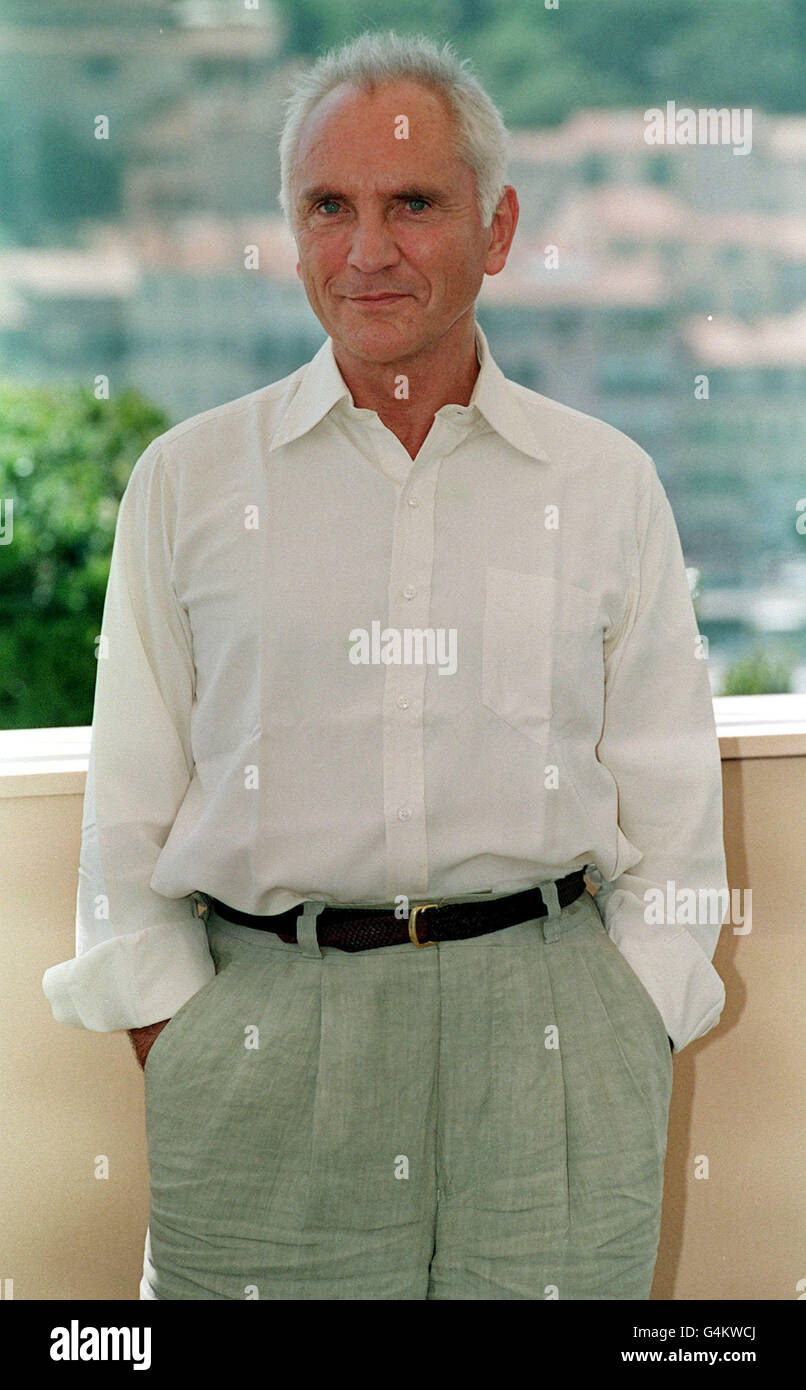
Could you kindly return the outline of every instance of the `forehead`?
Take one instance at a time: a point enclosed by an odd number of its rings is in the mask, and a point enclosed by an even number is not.
[[[396,178],[425,176],[426,172],[455,180],[470,172],[455,153],[455,123],[450,109],[441,95],[417,82],[402,79],[367,92],[345,83],[331,90],[316,106],[302,125],[293,172],[296,179],[326,183],[338,179],[340,184],[363,182],[362,174],[381,171]],[[408,121],[408,139],[397,138],[395,132],[403,115]]]

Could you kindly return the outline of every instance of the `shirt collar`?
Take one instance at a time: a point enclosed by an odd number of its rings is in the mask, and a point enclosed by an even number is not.
[[[540,461],[549,463],[549,456],[535,438],[532,427],[515,390],[494,360],[482,329],[476,323],[476,347],[479,370],[468,406],[449,405],[441,409],[455,419],[478,412],[498,434],[517,449]],[[269,447],[273,450],[305,434],[316,425],[340,402],[352,412],[366,416],[375,412],[357,411],[350,392],[334,358],[332,339],[328,338],[304,368],[296,391],[286,406],[274,431]]]

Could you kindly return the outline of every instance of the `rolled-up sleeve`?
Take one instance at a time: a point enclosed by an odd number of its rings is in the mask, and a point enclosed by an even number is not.
[[[109,1031],[140,1027],[170,1016],[215,974],[203,921],[197,918],[194,898],[169,899],[150,888],[154,868],[193,776],[190,724],[195,674],[190,626],[171,580],[172,541],[175,525],[175,506],[158,439],[137,460],[120,504],[101,628],[88,775],[85,790],[76,908],[75,957],[47,969],[41,982],[57,1021],[90,1030]]]
[[[638,502],[633,577],[629,599],[618,627],[605,642],[605,718],[597,755],[616,781],[618,800],[618,856],[616,876],[600,887],[594,899],[608,933],[656,1003],[676,1052],[717,1024],[725,1001],[724,984],[711,963],[729,898],[724,848],[721,767],[710,686],[674,515],[653,463],[649,466],[647,482]]]

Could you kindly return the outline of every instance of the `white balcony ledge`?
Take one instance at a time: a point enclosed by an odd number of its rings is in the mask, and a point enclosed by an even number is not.
[[[91,726],[77,726],[0,731],[0,797],[83,794],[88,766]]]
[[[71,727],[0,731],[0,797],[83,794],[88,763],[91,726]],[[714,711],[722,760],[806,756],[806,693],[714,697]]]
[[[715,697],[713,703],[722,761],[752,758],[806,756],[806,693],[772,694]]]

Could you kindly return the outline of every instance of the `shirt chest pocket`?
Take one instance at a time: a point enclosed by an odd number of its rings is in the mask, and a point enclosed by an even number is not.
[[[601,718],[603,691],[602,631],[597,624],[597,600],[593,594],[547,575],[528,574],[490,566],[486,570],[482,650],[482,702],[502,720],[535,743],[547,745],[552,737],[583,731]]]

